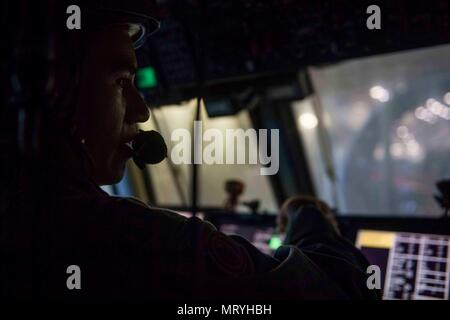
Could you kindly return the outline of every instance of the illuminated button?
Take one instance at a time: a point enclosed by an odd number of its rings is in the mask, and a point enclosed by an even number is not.
[[[157,81],[155,71],[153,67],[150,66],[138,69],[136,76],[137,76],[137,87],[140,89],[147,89],[152,88],[157,86]]]

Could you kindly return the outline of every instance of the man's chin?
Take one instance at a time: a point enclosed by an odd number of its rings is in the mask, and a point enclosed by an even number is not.
[[[100,185],[111,185],[119,183],[123,179],[125,171],[125,163],[122,167],[116,170],[112,171],[107,174],[103,175],[101,178],[97,179],[97,183]]]

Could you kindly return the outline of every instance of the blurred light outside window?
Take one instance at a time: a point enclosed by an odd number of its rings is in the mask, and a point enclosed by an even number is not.
[[[309,68],[316,95],[305,100],[293,102],[292,106],[307,153],[317,192],[320,197],[338,208],[340,214],[367,215],[391,215],[433,217],[440,216],[443,211],[435,202],[433,195],[436,191],[435,184],[437,180],[450,177],[450,46],[441,46],[352,60],[330,66]],[[335,188],[326,169],[327,149],[336,175]],[[321,128],[325,128],[330,147],[323,140]]]

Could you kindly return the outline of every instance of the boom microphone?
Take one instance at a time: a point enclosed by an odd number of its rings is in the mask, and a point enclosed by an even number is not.
[[[155,164],[159,163],[167,157],[167,147],[163,138],[159,132],[153,130],[147,131],[140,130],[139,134],[136,137],[132,142],[132,147],[134,151],[133,160],[136,164],[142,171],[146,164]]]

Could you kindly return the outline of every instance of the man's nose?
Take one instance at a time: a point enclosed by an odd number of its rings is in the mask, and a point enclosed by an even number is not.
[[[131,123],[146,122],[150,117],[150,111],[146,103],[140,94],[137,89],[133,89],[129,96],[127,110],[128,115],[127,120]]]

